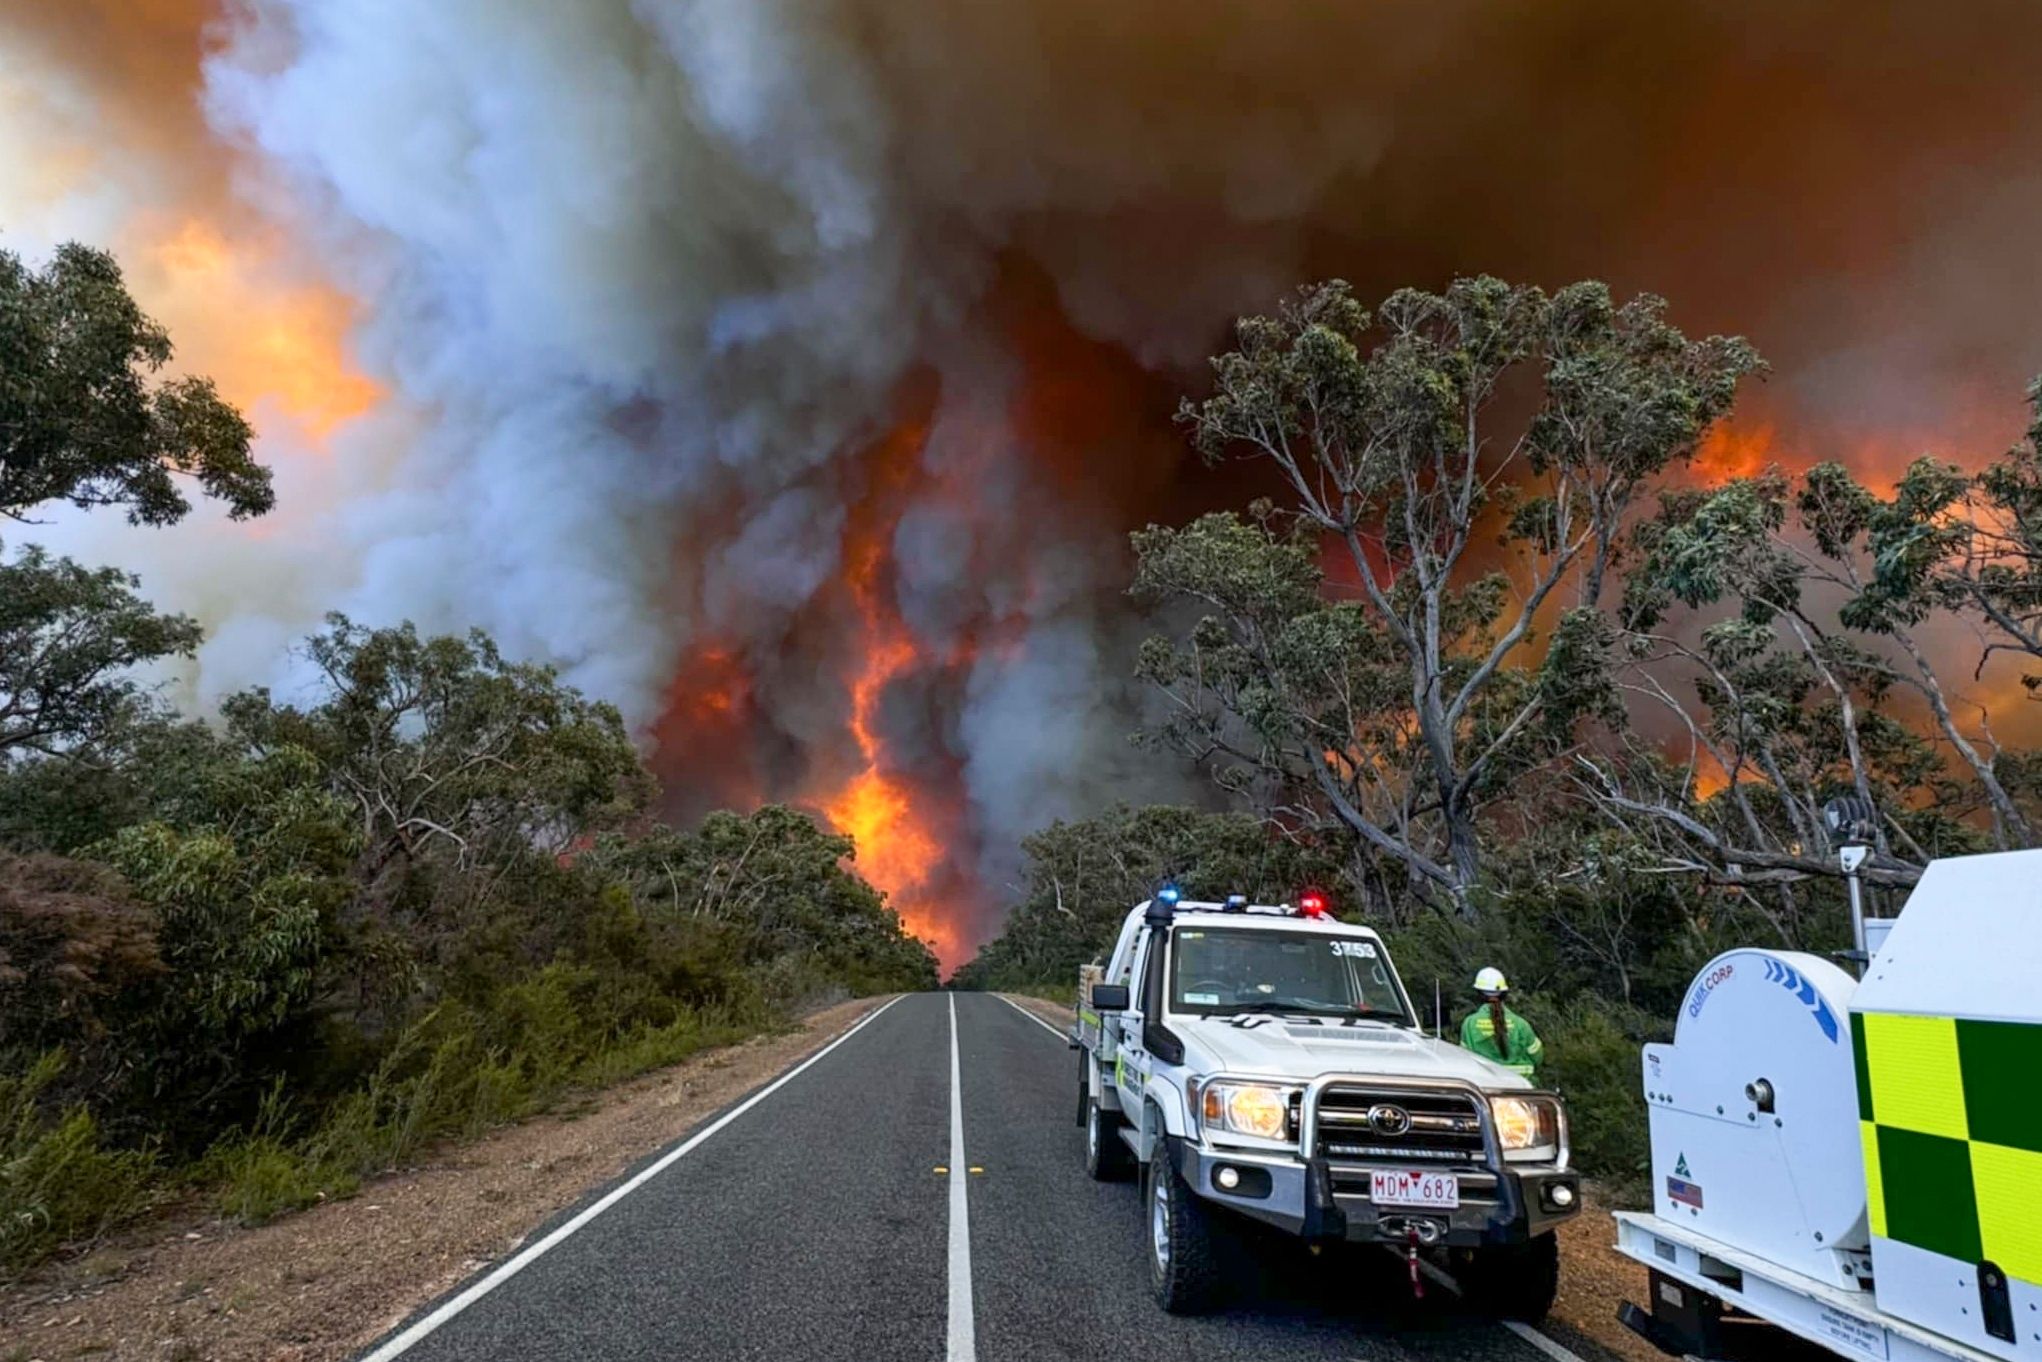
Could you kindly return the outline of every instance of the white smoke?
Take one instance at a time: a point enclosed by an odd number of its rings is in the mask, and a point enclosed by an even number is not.
[[[970,663],[912,687],[881,718],[903,748],[964,777],[977,849],[1002,858],[1030,828],[1136,786],[1120,737],[1132,712],[1122,585],[1125,523],[1182,512],[1141,502],[1154,447],[1041,448],[1007,416],[1028,375],[986,310],[1019,259],[1071,323],[1191,388],[1226,319],[1315,274],[1344,273],[1370,290],[1485,269],[1551,284],[1587,274],[1670,293],[1686,326],[1749,330],[1782,366],[1774,392],[1831,418],[1900,391],[2000,389],[2010,412],[2033,351],[2039,281],[2027,251],[2033,180],[2000,174],[2042,151],[2042,111],[2017,60],[2039,12],[1994,0],[1967,26],[1923,10],[1868,26],[1835,0],[1759,5],[1555,3],[1056,0],[941,6],[910,0],[240,0],[217,29],[204,87],[213,130],[244,148],[242,190],[365,309],[353,353],[391,396],[317,454],[293,454],[289,428],[258,411],[280,480],[280,518],[258,538],[218,534],[207,512],[183,528],[97,552],[145,569],[152,595],[209,623],[199,695],[289,676],[286,645],[328,609],[442,630],[478,626],[650,723],[691,639],[735,643],[751,663],[771,794],[798,789],[846,743],[841,621],[827,619],[853,509],[868,489],[856,453],[897,417],[904,380],[930,374],[939,390],[918,493],[892,535],[901,616],[934,656],[976,643]],[[1867,357],[1862,333],[1881,328],[1913,340]],[[1930,82],[1921,100],[1893,89],[1896,68]],[[2001,351],[1975,364],[1981,333]]]
[[[945,391],[926,454],[929,499],[902,511],[895,541],[900,613],[935,656],[988,627],[1004,640],[960,674],[961,688],[883,711],[894,754],[962,772],[974,809],[964,828],[1004,864],[1021,834],[1051,817],[1079,812],[1125,763],[1125,656],[1103,640],[1098,600],[1118,587],[1119,526],[1048,504],[1003,423],[997,346],[959,361],[960,331],[1022,214],[1054,202],[1074,171],[1101,207],[1144,192],[1122,172],[1145,162],[1140,121],[1121,118],[1108,146],[1065,145],[1075,164],[1030,166],[1019,152],[1042,129],[986,118],[985,93],[947,58],[922,68],[913,48],[1021,41],[1005,24],[951,34],[860,7],[735,0],[435,0],[261,0],[241,11],[205,74],[213,124],[252,150],[250,188],[369,310],[355,349],[417,433],[395,448],[365,429],[336,440],[335,497],[309,533],[323,567],[296,580],[303,620],[334,607],[366,620],[487,629],[515,654],[557,661],[571,679],[649,723],[691,636],[740,640],[770,701],[768,721],[794,745],[844,746],[842,670],[806,637],[817,596],[839,576],[847,506],[861,491],[846,455],[888,421],[900,382],[918,364],[941,370]],[[229,686],[282,630],[238,621],[231,607],[219,616],[204,690]],[[948,123],[941,149],[904,118]]]
[[[831,567],[830,509],[799,485],[840,447],[908,356],[900,240],[874,190],[855,90],[817,87],[790,103],[771,91],[804,62],[801,36],[758,24],[745,5],[641,11],[628,4],[358,3],[257,5],[207,72],[215,122],[256,147],[302,237],[319,242],[347,285],[374,308],[359,342],[364,361],[423,422],[425,436],[357,487],[344,517],[339,604],[375,620],[408,614],[431,626],[477,623],[519,652],[553,659],[640,721],[650,719],[698,601],[674,560],[706,573],[707,607],[740,618],[748,583],[770,614],[805,599]],[[344,440],[343,458],[374,457]]]

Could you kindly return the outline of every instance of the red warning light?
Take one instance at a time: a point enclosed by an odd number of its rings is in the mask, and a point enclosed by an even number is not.
[[[1299,902],[1300,911],[1306,918],[1326,918],[1331,916],[1326,896],[1318,890],[1306,890],[1300,895]]]

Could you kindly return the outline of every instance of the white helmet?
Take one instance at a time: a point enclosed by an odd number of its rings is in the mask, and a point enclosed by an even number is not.
[[[1500,970],[1494,967],[1485,967],[1479,971],[1474,981],[1474,988],[1476,992],[1484,994],[1499,994],[1507,992],[1509,987],[1506,978]]]

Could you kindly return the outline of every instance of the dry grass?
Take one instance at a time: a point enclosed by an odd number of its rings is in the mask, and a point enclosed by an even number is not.
[[[829,1007],[788,1032],[701,1054],[681,1064],[621,1085],[568,1112],[538,1118],[470,1143],[423,1149],[412,1167],[367,1180],[352,1199],[321,1205],[253,1229],[217,1217],[165,1220],[118,1237],[87,1259],[48,1267],[0,1294],[0,1357],[203,1358],[211,1362],[323,1362],[350,1356],[426,1301],[512,1251],[531,1228],[838,1035],[879,1001],[865,1000]]]

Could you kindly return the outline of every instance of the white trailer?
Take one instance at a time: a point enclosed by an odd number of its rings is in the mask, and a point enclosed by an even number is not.
[[[1939,860],[1929,867],[1897,919],[1866,927],[1873,950],[1862,982],[1826,961],[1798,953],[1751,949],[1728,952],[1704,967],[1685,997],[1672,1044],[1645,1047],[1642,1074],[1650,1118],[1654,1211],[1617,1214],[1618,1249],[1651,1269],[1651,1302],[1623,1307],[1625,1322],[1671,1354],[1708,1357],[1721,1351],[1725,1316],[1764,1320],[1849,1358],[1889,1362],[2042,1362],[2042,850]]]

